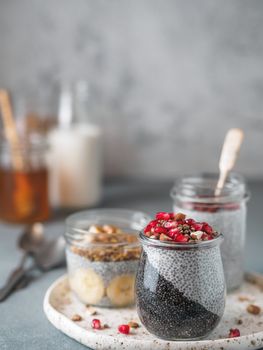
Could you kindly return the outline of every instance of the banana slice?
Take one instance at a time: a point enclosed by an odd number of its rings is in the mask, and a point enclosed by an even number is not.
[[[71,288],[77,295],[82,302],[88,304],[97,304],[102,298],[105,294],[105,289],[103,281],[101,277],[92,269],[87,269],[81,268],[76,271],[70,279],[70,284]]]
[[[107,295],[114,306],[118,306],[120,307],[132,304],[134,301],[134,293],[135,275],[126,274],[125,275],[121,275],[114,278],[110,283],[106,291]]]

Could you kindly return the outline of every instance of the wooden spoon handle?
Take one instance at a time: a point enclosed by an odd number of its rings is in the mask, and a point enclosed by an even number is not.
[[[226,180],[229,171],[233,169],[235,163],[244,137],[244,134],[242,130],[237,128],[232,128],[234,129],[230,129],[226,135],[223,146],[219,163],[220,176],[216,187],[215,194],[216,196],[220,195],[222,189]]]
[[[17,131],[15,123],[13,116],[11,105],[8,93],[6,90],[0,89],[0,109],[2,113],[1,113],[6,137],[11,147],[12,153],[12,157],[13,165],[16,170],[21,170],[23,167],[23,158],[21,154],[20,153],[20,142]]]

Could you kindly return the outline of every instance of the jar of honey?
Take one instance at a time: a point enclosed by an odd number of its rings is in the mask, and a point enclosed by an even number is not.
[[[4,137],[1,138],[0,147],[0,220],[6,221],[12,223],[30,223],[47,220],[50,215],[48,193],[48,174],[46,160],[46,154],[47,146],[42,137],[33,134],[32,137],[14,146],[10,145]]]

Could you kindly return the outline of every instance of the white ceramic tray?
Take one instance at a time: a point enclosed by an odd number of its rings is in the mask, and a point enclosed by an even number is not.
[[[227,296],[226,309],[222,320],[217,328],[208,339],[200,341],[171,342],[158,339],[148,333],[143,326],[132,330],[129,335],[118,334],[118,325],[127,323],[132,320],[139,322],[136,310],[132,308],[120,309],[116,309],[96,308],[97,316],[92,316],[88,313],[87,308],[76,299],[69,289],[67,276],[63,276],[52,284],[46,293],[44,300],[44,310],[49,321],[58,329],[70,337],[83,344],[94,349],[104,349],[149,350],[153,349],[166,350],[207,350],[211,349],[226,350],[230,350],[260,349],[263,345],[263,311],[259,315],[253,315],[248,313],[246,309],[249,304],[253,303],[259,306],[263,309],[263,275],[247,274],[246,280],[241,289],[232,293]],[[91,322],[93,318],[99,318],[103,324],[108,324],[110,328],[102,330],[93,330],[91,327]],[[242,334],[239,338],[227,338],[230,328],[238,328]],[[74,314],[78,314],[82,316],[83,320],[79,322],[74,322],[70,319]],[[238,320],[242,320],[242,324],[238,324]]]

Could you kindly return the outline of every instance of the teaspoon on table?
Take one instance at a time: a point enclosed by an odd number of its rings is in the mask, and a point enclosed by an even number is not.
[[[44,272],[62,266],[65,262],[65,243],[64,239],[61,235],[59,238],[50,240],[43,240],[37,250],[31,251],[31,255],[33,259],[32,265],[27,268],[21,267],[17,272],[13,274],[12,278],[9,279],[4,287],[0,289],[0,302],[4,300],[11,294],[14,289],[22,280],[28,276],[28,273],[37,268],[38,269]]]
[[[43,225],[37,222],[31,225],[27,226],[19,237],[17,244],[19,248],[23,251],[23,255],[21,259],[20,263],[17,268],[14,269],[10,274],[7,280],[7,284],[9,284],[9,288],[12,288],[12,280],[18,280],[22,279],[23,271],[22,271],[25,265],[26,261],[30,254],[38,250],[40,246],[44,243],[45,240],[43,232]],[[25,278],[24,281],[21,285],[25,284]],[[15,285],[18,286],[18,284]]]

